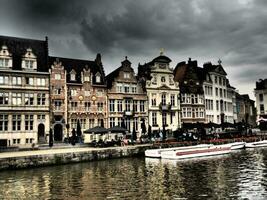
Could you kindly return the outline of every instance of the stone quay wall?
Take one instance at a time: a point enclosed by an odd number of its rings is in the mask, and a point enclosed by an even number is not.
[[[104,149],[98,148],[90,149],[82,151],[73,151],[61,150],[64,152],[60,153],[56,152],[56,153],[51,152],[51,149],[49,153],[42,152],[42,154],[38,154],[38,151],[34,151],[37,153],[30,155],[14,155],[9,157],[0,155],[0,170],[16,169],[29,168],[47,166],[54,165],[58,165],[71,163],[75,163],[102,160],[118,158],[129,157],[144,156],[145,149],[151,148],[151,145],[136,146],[131,146],[112,148],[102,148]],[[11,155],[14,152],[10,152]]]

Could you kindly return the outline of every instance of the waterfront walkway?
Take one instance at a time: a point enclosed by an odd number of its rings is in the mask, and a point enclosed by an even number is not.
[[[56,154],[75,153],[79,153],[93,151],[98,151],[110,149],[130,149],[138,147],[138,146],[143,147],[147,146],[148,147],[152,145],[150,144],[142,144],[138,145],[131,146],[131,145],[126,146],[108,147],[104,148],[84,147],[73,146],[61,148],[53,148],[53,147],[49,149],[34,150],[9,152],[4,152],[0,153],[0,159],[5,158],[10,158],[25,157],[32,156],[51,155]]]

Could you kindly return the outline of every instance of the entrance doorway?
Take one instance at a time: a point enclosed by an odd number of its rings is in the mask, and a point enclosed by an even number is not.
[[[56,124],[54,127],[54,141],[61,142],[62,141],[63,133],[63,126],[60,124]]]
[[[44,143],[45,141],[45,127],[43,123],[42,123],[38,125],[38,143]]]

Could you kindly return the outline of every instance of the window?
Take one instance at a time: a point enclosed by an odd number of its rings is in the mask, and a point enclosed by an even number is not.
[[[86,127],[86,119],[82,118],[84,119],[80,119],[80,121],[81,129],[85,129]]]
[[[45,78],[37,78],[37,86],[45,86]]]
[[[264,114],[264,104],[260,104],[260,113],[263,114]]]
[[[37,120],[45,120],[45,115],[37,115]]]
[[[115,101],[116,100],[112,99],[110,100],[109,101],[109,111],[111,112],[115,112]]]
[[[84,104],[86,112],[87,111],[91,110],[90,109],[91,103],[89,102],[85,102]]]
[[[264,99],[263,94],[259,94],[259,101],[263,101]]]
[[[4,92],[0,92],[0,105],[8,105],[9,95],[9,94]]]
[[[137,93],[137,87],[136,86],[132,86],[132,93]]]
[[[215,76],[215,84],[217,84],[217,76]]]
[[[103,110],[103,102],[99,102],[97,103],[98,107],[98,111],[102,112]]]
[[[21,115],[12,115],[12,130],[15,131],[21,130]]]
[[[155,125],[157,125],[157,112],[152,112],[152,123],[153,127]]]
[[[118,126],[122,127],[122,118],[118,117],[117,119],[118,121]]]
[[[216,96],[218,96],[218,88],[216,88],[215,92],[216,90]]]
[[[219,85],[222,85],[222,79],[223,78],[219,77]]]
[[[12,93],[12,105],[21,105],[22,103],[22,94],[20,93]]]
[[[25,68],[28,69],[34,69],[34,61],[32,60],[25,60]]]
[[[76,110],[78,106],[78,103],[76,102],[71,102],[71,110]]]
[[[174,123],[173,122],[174,117],[175,119],[176,113],[175,112],[171,112],[170,115],[170,124]]]
[[[76,74],[73,70],[70,75],[70,79],[71,81],[75,81],[76,79]]]
[[[134,118],[134,126],[135,130],[138,130],[138,118]]]
[[[37,96],[37,105],[45,105],[46,97],[45,99],[45,94],[43,93],[38,93]]]
[[[156,106],[156,101],[157,103],[156,98],[156,94],[152,94],[151,103],[152,106]]]
[[[187,108],[187,117],[190,118],[192,117],[192,109],[191,108]]]
[[[161,82],[164,83],[166,82],[166,80],[164,76],[161,77]]]
[[[127,85],[124,86],[124,91],[125,93],[129,93],[129,86]]]
[[[162,99],[161,97],[162,101],[160,102],[162,102],[162,106],[165,106],[166,104],[166,94],[164,94],[166,93],[162,94]]]
[[[1,114],[0,117],[0,131],[7,131],[8,129],[8,115],[4,114]]]
[[[34,105],[34,94],[25,93],[25,105]]]
[[[220,101],[216,100],[216,110],[219,111],[219,102]]]
[[[77,93],[76,89],[71,89],[70,92],[71,96],[76,96],[77,94]]]
[[[117,100],[117,110],[118,112],[122,112],[122,100]]]
[[[86,82],[90,82],[90,78],[89,75],[85,75],[84,78],[85,83]]]
[[[115,125],[115,119],[116,118],[112,117],[110,119],[110,128],[114,127]]]
[[[152,80],[152,84],[157,84],[157,77],[158,76],[154,75]]]
[[[9,59],[7,58],[0,58],[0,67],[8,67],[8,65]]]
[[[55,74],[55,80],[61,80],[61,74]]]
[[[12,77],[12,85],[21,85],[22,83],[22,82],[21,79],[22,81],[21,77]]]
[[[9,79],[9,77],[7,76],[0,76],[0,84],[4,85],[8,85]]]
[[[162,121],[163,125],[166,125],[167,124],[166,121],[167,116],[166,118],[167,114],[168,113],[163,112],[165,113],[162,113]]]
[[[118,93],[122,93],[123,92],[122,88],[123,88],[121,84],[117,84],[117,91]]]
[[[175,106],[175,95],[171,95],[171,105],[174,106]]]
[[[125,111],[131,111],[131,101],[126,99],[125,102]]]
[[[138,110],[138,101],[134,100],[133,103],[133,109],[136,113]]]
[[[101,78],[99,74],[97,75],[96,76],[96,83],[100,83],[101,82]]]
[[[56,95],[60,95],[61,93],[61,88],[56,88],[54,91],[55,96]]]
[[[60,100],[55,100],[54,104],[55,106],[55,110],[61,110],[62,101]]]
[[[145,101],[141,100],[140,103],[140,112],[144,112],[145,110]]]
[[[27,131],[32,130],[33,130],[33,115],[25,115],[25,130],[29,130]]]
[[[71,119],[71,123],[70,126],[73,130],[73,128],[76,129],[77,127],[77,119]]]
[[[129,79],[130,77],[130,73],[126,72],[124,72],[124,79]]]
[[[26,77],[26,85],[34,85],[34,78],[30,77]]]
[[[89,128],[93,128],[94,126],[95,121],[94,123],[95,120],[93,119],[89,119]]]
[[[220,93],[220,97],[223,97],[222,90],[221,88],[219,89]]]

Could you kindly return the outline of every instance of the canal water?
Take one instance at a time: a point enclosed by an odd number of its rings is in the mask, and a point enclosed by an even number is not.
[[[175,161],[142,158],[130,158],[101,161],[40,168],[8,171],[4,171],[0,172],[0,199],[76,199],[80,200],[85,199],[157,199],[223,199],[267,199],[267,148],[247,150],[237,151],[225,156],[213,157],[189,160]]]

